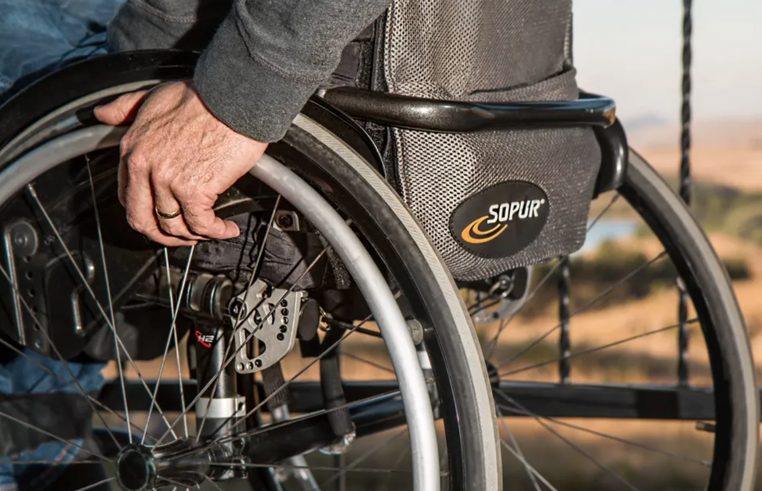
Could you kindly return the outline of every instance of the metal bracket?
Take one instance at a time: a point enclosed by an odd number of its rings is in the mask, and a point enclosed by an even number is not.
[[[249,290],[246,299],[243,293],[235,298],[243,303],[245,321],[235,336],[236,361],[235,366],[237,373],[246,374],[259,372],[277,363],[291,351],[295,343],[303,292],[290,292],[285,289],[272,288],[261,280],[256,280]],[[244,345],[247,339],[253,337],[261,351],[253,357]],[[247,315],[254,309],[253,315]]]
[[[490,292],[486,293],[477,292],[477,295],[481,295],[484,302],[488,304],[496,299],[498,300],[497,305],[493,308],[483,311],[477,311],[473,316],[473,322],[477,324],[487,324],[509,318],[517,312],[527,300],[530,289],[533,267],[526,267],[526,279],[521,280],[519,286],[515,282],[517,281],[515,276],[517,269],[512,274],[511,281],[506,290],[496,290],[490,287]]]
[[[39,232],[29,221],[21,219],[5,227],[3,236],[4,240],[7,278],[0,279],[3,283],[8,282],[8,290],[12,305],[16,326],[16,341],[22,345],[32,345],[39,349],[46,348],[46,344],[37,329],[47,329],[47,312],[44,294],[45,288],[44,275],[39,274],[35,275],[34,256],[38,253],[40,246]],[[30,308],[34,314],[29,313]]]

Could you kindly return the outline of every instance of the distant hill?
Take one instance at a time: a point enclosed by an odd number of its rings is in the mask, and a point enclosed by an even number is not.
[[[762,148],[762,117],[758,119],[744,120],[737,119],[729,120],[699,121],[692,124],[692,132],[694,143],[698,146],[729,146],[749,148]],[[638,146],[649,147],[676,146],[679,141],[680,129],[679,125],[669,124],[656,116],[643,119],[637,119],[631,122],[623,121],[631,143]]]
[[[692,170],[696,179],[750,191],[762,191],[762,118],[750,120],[721,120],[696,122],[693,126]],[[680,161],[679,146],[680,126],[660,124],[657,120],[651,124],[635,123],[631,129],[625,121],[629,144],[635,148],[662,174],[672,176],[677,173]]]

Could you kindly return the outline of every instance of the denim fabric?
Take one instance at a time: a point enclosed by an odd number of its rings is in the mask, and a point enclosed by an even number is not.
[[[25,350],[26,355],[59,376],[61,380],[51,375],[27,358],[17,355],[4,347],[0,347],[0,393],[8,394],[15,393],[43,393],[55,391],[76,392],[76,384],[60,362],[35,353],[29,350]],[[66,466],[15,465],[3,464],[8,458],[0,458],[0,491],[13,489],[36,490],[43,490],[65,470]],[[31,460],[44,461],[68,461],[77,456],[81,441],[76,441],[74,445],[68,445],[61,442],[48,442],[13,459],[17,461]],[[70,369],[85,392],[90,393],[98,390],[103,386],[104,380],[100,371],[103,365],[99,363],[69,363]],[[74,386],[69,387],[64,381]]]
[[[122,4],[124,0],[0,0],[0,102],[25,85],[48,72],[70,61],[100,53],[105,53],[106,25]]]
[[[74,60],[105,53],[106,26],[121,4],[123,0],[0,0],[0,102],[39,77]],[[47,373],[26,358],[17,355],[6,349],[0,349],[0,393],[41,393],[55,391],[75,391],[71,387]],[[66,470],[66,466],[17,465],[2,464],[9,459],[0,459],[0,491],[21,490],[45,490]],[[70,461],[78,455],[78,447],[57,442],[49,442],[19,456],[13,460]],[[70,363],[70,368],[86,392],[98,391],[104,382],[100,372],[103,365],[98,363]],[[26,350],[26,354],[71,384],[71,378],[62,363]]]

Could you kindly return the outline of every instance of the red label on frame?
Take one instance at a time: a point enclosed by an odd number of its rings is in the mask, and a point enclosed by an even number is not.
[[[196,330],[195,335],[199,344],[207,348],[210,348],[215,339],[213,335],[208,334],[206,335],[202,333],[198,330]]]

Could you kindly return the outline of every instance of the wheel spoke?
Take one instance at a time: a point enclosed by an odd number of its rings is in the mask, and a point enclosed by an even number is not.
[[[599,346],[591,348],[578,352],[572,353],[566,356],[559,357],[516,369],[506,372],[500,373],[500,377],[505,377],[547,365],[553,363],[557,363],[561,361],[586,355],[648,336],[679,328],[683,323],[678,323],[645,332]],[[698,323],[700,319],[692,318],[683,324],[687,325]]]
[[[52,375],[82,395],[88,403],[93,411],[99,418],[116,446],[121,449],[121,445],[116,438],[111,429],[101,414],[95,408],[93,404],[93,398],[87,394],[77,378],[73,373],[69,364],[63,357],[52,340],[44,329],[39,330],[72,379],[76,386],[72,385],[43,365],[32,358],[21,350],[13,346],[6,341],[0,338],[0,343],[8,347],[48,373]],[[36,325],[41,325],[34,311],[30,307],[27,302],[19,292],[17,286],[14,285],[7,271],[0,264],[0,271],[9,283],[15,294]]]
[[[177,486],[183,486],[183,483],[164,477],[161,477],[161,481],[162,480],[170,484]],[[200,473],[196,472],[193,473],[203,477],[207,477],[206,476]]]
[[[210,480],[209,476],[204,475],[205,480],[209,482],[216,490],[221,491],[222,491],[218,484],[211,479]]]
[[[64,250],[73,267],[107,324],[112,331],[118,345],[116,352],[119,358],[119,347],[121,347],[131,366],[135,371],[148,395],[152,397],[152,393],[140,371],[132,359],[116,330],[115,326],[111,321],[101,305],[69,249],[66,245],[61,235],[39,198],[33,185],[31,183],[27,185],[27,190],[44,216],[46,221],[54,233],[59,243]],[[174,437],[177,437],[157,402],[155,407],[169,428]],[[122,380],[124,375],[121,371],[121,364],[118,363],[120,370]]]
[[[88,175],[95,218],[100,253],[107,295],[111,325],[116,325],[110,286],[110,282],[105,254],[102,231],[94,184],[89,156],[85,153],[86,167]],[[128,403],[126,393],[125,381],[122,371],[121,355],[115,337],[114,340],[114,346],[117,358],[117,365],[119,370],[124,412],[127,423],[129,442],[133,444],[133,438]],[[112,435],[117,446],[121,449],[121,446]],[[115,328],[113,331],[115,336]]]
[[[264,324],[267,318],[266,314],[262,320],[247,336],[241,344],[230,356],[223,364],[218,373],[213,376],[198,393],[188,406],[186,412],[191,410],[209,388],[219,379],[220,375],[228,365],[234,361],[238,352],[244,348],[254,335]],[[274,303],[277,305],[290,294],[299,282],[317,263],[327,251],[330,246],[326,246],[322,250],[294,282],[294,284]],[[253,315],[256,309],[251,309],[251,312],[247,314],[239,325],[232,332],[234,337],[242,327],[244,323]],[[163,441],[179,420],[176,420],[162,436],[157,443],[158,444]],[[239,423],[245,420],[244,417]],[[237,422],[233,428],[239,424]],[[268,397],[265,401],[269,400]]]
[[[589,233],[599,221],[612,207],[621,196],[619,192],[615,192],[608,204],[604,208],[593,220],[586,228],[586,233]]]
[[[238,462],[226,463],[211,463],[200,461],[199,464],[204,464],[213,466],[232,467],[255,468],[291,469],[297,470],[302,469],[317,471],[342,471],[342,468],[330,466],[299,466],[284,464],[269,464],[247,463]],[[412,474],[413,470],[395,469],[371,468],[363,468],[356,467],[347,471],[350,472],[385,473]],[[441,472],[441,476],[448,476],[450,472]]]
[[[155,264],[161,254],[161,251],[157,251],[145,261],[128,282],[121,289],[114,298],[118,301],[125,295],[133,291],[134,284],[143,277],[143,275],[150,267],[155,266]],[[126,309],[123,305],[120,310],[124,310]],[[154,303],[150,303],[151,306],[155,305]],[[148,305],[147,303],[142,305],[144,306]]]
[[[526,416],[543,418],[543,420],[603,438],[629,445],[663,455],[676,458],[701,465],[707,467],[711,467],[711,462],[672,452],[648,445],[601,432],[546,416],[540,416],[535,413],[521,410],[514,407],[499,406],[512,413]]]
[[[174,342],[174,346],[178,378],[182,382],[178,384],[182,414],[184,434],[185,438],[187,438],[189,434],[185,404],[184,391],[182,380],[182,373],[179,350],[180,351],[176,327],[173,319],[173,325],[172,334]],[[163,251],[166,273],[167,271],[168,291],[170,307],[173,313],[175,312],[173,291],[172,290],[169,257],[168,249],[164,246]],[[179,294],[178,301],[183,297]]]
[[[354,328],[347,331],[344,335],[331,345],[323,352],[301,369],[293,376],[264,399],[251,410],[239,421],[232,426],[234,428],[244,421],[267,403],[272,398],[287,387],[300,376],[313,366],[356,331],[356,328],[358,328],[371,319],[373,315],[369,315],[360,323]]]
[[[325,318],[324,321],[332,328],[337,328],[342,329],[346,331],[355,328],[353,324],[329,318]],[[359,327],[358,327],[355,329],[357,333],[362,334],[381,339],[384,339],[380,331]]]
[[[340,355],[360,362],[387,372],[392,374],[396,374],[393,369],[390,368],[358,356],[341,350]]]
[[[504,441],[502,439],[500,442],[502,447],[503,447],[507,450],[518,460],[538,479],[546,486],[552,491],[557,491],[537,470],[526,461],[522,455],[518,454],[516,450],[515,450]]]
[[[176,305],[173,301],[170,270],[167,268],[167,274],[170,302],[170,307],[172,314],[171,327],[166,340],[165,347],[151,401],[141,441],[141,445],[145,443],[145,439],[148,431],[162,376],[167,356],[173,337],[176,338],[176,323],[179,310],[185,289],[190,267],[195,249],[195,244],[190,249],[186,265],[179,290]],[[165,254],[165,261],[167,262],[168,253],[166,248],[164,248]],[[181,377],[181,372],[178,372],[178,377]],[[183,384],[180,382],[181,391]],[[187,423],[186,425],[186,434],[187,432]]]
[[[112,415],[126,422],[125,417],[115,412],[115,411],[88,394],[82,391],[76,386],[64,379],[62,377],[32,358],[21,350],[4,340],[0,336],[0,343],[44,371],[45,372],[70,388],[77,391],[91,403],[108,412]],[[142,431],[139,427],[133,423],[130,423],[135,430]],[[113,439],[116,437],[109,431]],[[108,425],[105,429],[109,430]]]
[[[340,468],[338,472],[328,480],[321,484],[321,488],[343,477],[348,472],[355,468],[362,462],[377,452],[385,446],[396,440],[401,436],[407,433],[407,428],[404,428],[396,433],[390,438],[382,438],[380,442],[355,459],[348,465],[346,467]]]
[[[52,438],[58,441],[75,447],[85,452],[106,462],[111,462],[109,459],[95,452],[89,450],[73,442],[56,435],[38,427],[30,423],[25,422],[15,417],[4,412],[0,411],[0,417],[2,417],[15,422],[21,425],[31,429],[37,432]]]
[[[504,300],[501,298],[497,298],[487,303],[483,303],[481,299],[478,300],[472,304],[467,307],[468,312],[471,317],[501,303]]]
[[[497,344],[499,337],[502,333],[518,315],[548,280],[552,277],[554,272],[559,268],[561,263],[559,261],[554,265],[530,292],[524,302],[509,318],[502,321],[496,334],[490,339],[485,348],[485,358],[490,359],[493,351]]]
[[[571,314],[567,320],[589,309],[599,301],[620,285],[626,282],[653,264],[667,255],[666,251],[663,251],[651,259],[640,265],[608,287],[603,291]],[[537,345],[562,326],[563,322],[559,322],[544,333],[538,338],[522,347],[518,352],[497,367],[498,370],[505,368],[528,351]]]
[[[94,464],[103,465],[103,461],[99,460],[74,460],[70,461],[56,460],[13,460],[7,461],[0,457],[0,465],[35,465],[58,466],[79,465]]]
[[[110,478],[107,478],[100,481],[75,490],[76,491],[86,491],[88,490],[116,480],[115,476]]]
[[[400,455],[395,461],[393,465],[393,470],[399,470],[398,468],[405,459],[409,458],[410,453],[410,449],[408,446]],[[375,491],[385,491],[393,475],[390,473],[375,489]],[[440,461],[440,469],[443,465]],[[356,468],[352,470],[356,470]]]
[[[247,299],[251,287],[255,281],[264,253],[265,248],[278,210],[281,199],[281,195],[279,194],[273,207],[268,223],[262,243],[259,248],[256,260],[242,298]],[[235,328],[230,342],[227,346],[222,359],[228,359],[229,353],[239,329],[243,326],[242,319],[244,309],[240,309],[236,317]],[[199,425],[196,437],[196,443],[198,443],[208,417],[209,410],[211,405],[207,405],[200,425]],[[210,394],[215,394],[219,383],[219,378],[217,378]],[[255,347],[258,351],[259,343],[255,341]]]
[[[496,409],[498,417],[504,432],[508,434],[515,452],[512,452],[516,457],[519,462],[523,464],[532,483],[536,491],[541,491],[533,470],[529,465],[513,433],[506,423],[500,410],[500,406],[496,404]],[[505,442],[501,439],[503,443]]]
[[[589,460],[595,465],[612,476],[633,491],[640,491],[620,475],[598,460],[584,449],[561,434],[556,430],[550,426],[538,416],[532,417],[544,428],[569,446],[574,450]],[[504,393],[504,391],[498,389],[498,394],[511,404],[516,407],[524,411],[530,412],[514,399]]]
[[[531,300],[540,289],[553,275],[557,269],[561,266],[561,262],[557,262],[546,274],[529,293],[526,298],[516,311],[507,319],[503,321],[499,327],[497,332],[486,345],[484,351],[485,359],[489,360],[502,332],[518,315]],[[590,232],[604,215],[608,212],[615,203],[621,196],[617,191],[609,202],[604,208],[593,220],[587,227],[586,233]]]
[[[392,390],[383,393],[356,400],[336,407],[313,412],[300,417],[281,422],[276,425],[278,429],[297,423],[302,423],[307,420],[317,418],[333,412],[351,408],[391,397],[396,397],[402,393],[398,390]],[[261,434],[273,430],[270,426],[250,430],[237,435],[219,439],[207,445],[195,448],[187,452],[179,454],[172,458],[182,458],[191,455],[203,452],[217,445],[231,443]]]

